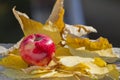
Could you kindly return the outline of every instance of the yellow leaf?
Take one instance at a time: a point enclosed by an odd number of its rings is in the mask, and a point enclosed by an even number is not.
[[[80,49],[82,48],[75,48],[77,49],[70,47],[69,46],[70,53],[74,56],[78,56],[86,58],[92,58],[99,57],[106,61],[106,62],[111,63],[112,63],[119,59],[117,55],[112,51],[112,48],[105,49],[92,51],[88,50],[87,50],[84,48]]]
[[[65,56],[61,57],[57,57],[59,58],[59,62],[63,65],[67,67],[73,67],[81,63],[90,62],[94,61],[93,60],[92,58],[85,58],[77,56]]]
[[[50,23],[45,24],[43,28],[44,29],[41,29],[39,33],[47,35],[50,37],[51,37],[55,44],[56,44],[60,43],[61,39],[61,37],[60,33],[58,29],[53,23],[49,22]]]
[[[57,48],[55,54],[55,56],[71,56],[72,55],[69,50],[70,49],[66,48],[60,46],[58,47]]]
[[[109,80],[109,78],[111,78],[117,80],[119,79],[119,72],[117,70],[116,66],[112,64],[104,64],[105,66],[102,65],[98,66],[99,65],[94,63],[94,59],[92,58],[86,58],[75,56],[62,56],[64,57],[59,57],[59,60],[60,64],[57,69],[60,71],[63,71],[65,73],[69,73],[67,74],[73,73],[71,74],[78,73],[76,74],[81,73],[82,75],[86,75],[90,77],[95,78],[98,80],[100,79],[101,80],[105,80],[102,78],[107,78],[105,79]],[[98,58],[96,58],[99,64],[99,62],[104,62],[103,60],[99,58],[99,61]]]
[[[6,67],[13,68],[14,69],[18,69],[27,68],[28,67],[28,63],[27,65],[20,56],[12,54],[7,55],[9,56],[3,57],[0,61],[0,65]]]
[[[94,51],[95,50],[100,50],[105,49],[112,48],[112,44],[110,44],[108,40],[105,38],[101,37],[96,40],[93,41],[88,38],[74,38],[69,35],[68,34],[67,41],[66,39],[67,45],[68,45],[75,48],[84,47],[85,47],[86,50]]]
[[[25,14],[15,10],[15,6],[13,9],[13,12],[16,18],[20,24],[23,31],[25,35],[26,36],[30,34],[36,33],[40,32],[40,30],[43,26],[44,25],[39,22],[29,19],[29,17]]]
[[[63,22],[64,16],[64,10],[65,9],[61,8],[61,11],[60,11],[58,19],[53,23],[58,27],[58,28],[61,32],[62,31],[65,25],[64,20]]]
[[[118,78],[120,75],[120,74],[116,68],[116,65],[112,65],[111,64],[107,65],[108,70],[109,68],[109,73],[107,73],[108,76],[114,80],[119,80],[119,78]]]
[[[60,42],[61,38],[60,32],[59,31],[57,27],[55,26],[53,26],[55,25],[49,22],[44,25],[39,22],[29,19],[29,17],[25,14],[15,10],[15,8],[13,8],[13,12],[16,18],[20,24],[25,36],[29,36],[27,35],[38,33],[47,35],[52,38],[55,43],[58,44]]]
[[[8,53],[10,54],[20,55],[19,49],[13,49],[13,50]]]
[[[95,58],[94,59],[94,64],[95,64],[101,67],[105,67],[107,64],[104,60],[98,57],[97,57]]]
[[[64,0],[56,0],[56,2],[53,9],[51,14],[48,19],[47,22],[49,22],[49,21],[55,24],[56,26],[56,28],[57,26],[60,32],[63,30],[65,24],[64,21],[64,10],[63,6]]]

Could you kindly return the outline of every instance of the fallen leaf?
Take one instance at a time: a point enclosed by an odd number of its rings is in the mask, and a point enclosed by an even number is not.
[[[113,64],[107,64],[106,62],[105,66],[101,66],[97,64],[96,64],[93,62],[97,59],[90,58],[86,58],[75,56],[67,56],[63,57],[60,57],[60,60],[59,60],[61,64],[61,66],[59,67],[61,71],[63,70],[64,72],[73,73],[79,73],[79,72],[85,75],[87,75],[91,78],[92,76],[93,80],[95,78],[99,80],[104,80],[101,78],[105,78],[106,77],[107,79],[110,78],[117,80],[119,79],[119,74],[118,70],[117,70],[115,65]],[[100,59],[99,61],[101,61],[101,63],[104,63],[104,61]]]
[[[64,10],[63,6],[64,0],[57,0],[53,8],[52,12],[47,21],[48,23],[49,21],[52,22],[55,26],[56,24],[56,26],[59,30],[61,33],[63,29],[65,24],[64,21]]]
[[[58,56],[71,56],[72,55],[69,50],[69,49],[64,47],[58,46],[55,52],[55,56],[57,57]]]
[[[20,69],[27,68],[28,67],[28,63],[27,65],[20,56],[12,54],[10,54],[5,57],[3,57],[0,61],[0,66],[2,66],[15,69]]]
[[[60,32],[59,32],[57,27],[53,24],[50,22],[49,22],[44,25],[42,23],[35,21],[31,19],[29,19],[29,17],[27,15],[16,10],[15,11],[15,6],[13,9],[13,12],[16,18],[20,24],[25,36],[27,36],[31,34],[35,34],[38,33],[47,35],[52,38],[55,43],[58,44],[59,43],[61,39]]]
[[[73,25],[65,24],[65,29],[64,27],[62,35],[64,40],[66,40],[67,36],[70,35],[78,38],[79,36],[79,38],[84,36],[90,33],[93,33],[91,32],[97,33],[97,30],[91,26],[79,25]]]
[[[94,60],[94,64],[95,64],[101,67],[105,67],[107,64],[104,60],[98,57],[95,57]]]
[[[105,49],[92,51],[87,50],[84,48],[85,49],[81,48],[83,49],[79,48],[75,48],[77,49],[70,47],[69,46],[70,53],[74,56],[78,56],[86,58],[92,58],[99,57],[106,61],[106,62],[111,63],[112,63],[118,60],[119,59],[117,55],[114,53],[113,54],[112,48]]]
[[[39,22],[32,20],[24,13],[18,12],[20,11],[15,10],[15,6],[13,9],[13,11],[14,15],[20,24],[21,25],[21,29],[22,29],[25,35],[26,36],[30,34],[32,34],[40,32],[40,30],[43,26],[43,24]]]
[[[66,44],[74,48],[85,47],[86,50],[88,50],[92,51],[105,49],[112,48],[112,44],[110,44],[108,40],[106,39],[108,38],[105,38],[101,37],[96,40],[91,40],[88,38],[75,38],[69,35],[68,36],[66,42]]]

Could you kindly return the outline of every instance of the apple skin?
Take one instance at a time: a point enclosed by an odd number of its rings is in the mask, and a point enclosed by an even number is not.
[[[48,64],[52,59],[54,55],[55,49],[55,45],[51,38],[48,37],[48,36],[41,34],[32,34],[24,38],[20,45],[19,51],[20,49],[20,54],[24,61],[30,65],[43,66],[47,66]]]

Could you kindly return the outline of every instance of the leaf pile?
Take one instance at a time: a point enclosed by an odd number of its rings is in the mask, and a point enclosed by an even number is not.
[[[4,70],[0,72],[1,73],[8,77],[12,78],[13,79],[24,80],[37,79],[41,78],[44,80],[119,80],[119,73],[117,69],[116,70],[116,65],[112,64],[108,64],[108,63],[112,63],[116,61],[119,57],[113,52],[112,47],[112,46],[106,38],[101,37],[96,40],[92,40],[88,38],[82,37],[92,32],[97,32],[97,30],[90,26],[80,25],[71,25],[64,23],[64,15],[63,0],[57,0],[55,4],[52,12],[45,24],[36,21],[31,19],[24,13],[18,12],[20,11],[15,10],[15,6],[13,9],[13,12],[16,18],[20,24],[22,30],[24,34],[23,38],[31,34],[33,34],[38,33],[47,35],[52,38],[55,43],[56,47],[56,50],[55,55],[53,59],[48,65],[43,67],[39,66],[31,66],[27,64],[24,62],[19,54],[19,46],[21,42],[21,40],[7,51],[8,54],[4,56],[0,60],[0,66],[4,66]]]

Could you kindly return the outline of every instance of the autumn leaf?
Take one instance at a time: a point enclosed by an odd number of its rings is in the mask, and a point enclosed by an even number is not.
[[[25,13],[21,13],[21,12],[15,10],[15,6],[13,9],[13,11],[14,15],[20,24],[21,25],[21,29],[22,29],[25,35],[26,36],[30,34],[38,33],[43,26],[43,24],[39,22],[33,20],[28,17]]]
[[[57,27],[55,25],[50,22],[49,22],[44,25],[42,23],[35,21],[31,19],[29,19],[29,17],[27,15],[16,10],[14,9],[16,8],[13,8],[13,12],[16,18],[20,24],[25,36],[29,36],[27,35],[38,33],[45,34],[52,38],[55,43],[58,44],[60,42],[61,38],[60,34]]]
[[[94,51],[95,50],[100,50],[105,49],[112,48],[112,44],[110,44],[108,40],[105,38],[101,37],[96,40],[91,40],[88,38],[75,38],[69,35],[68,36],[66,42],[68,43],[66,44],[74,48],[85,47],[86,50]]]
[[[117,55],[112,51],[112,48],[99,50],[91,51],[87,50],[84,48],[75,48],[69,47],[70,53],[74,56],[78,56],[86,58],[92,58],[99,57],[106,61],[106,62],[111,63],[112,63],[118,60],[119,59]]]
[[[90,33],[95,32],[93,33],[97,33],[97,30],[91,26],[81,25],[75,25],[65,24],[64,31],[63,29],[62,36],[65,41],[68,35],[70,35],[75,38],[78,37],[76,38],[80,38],[84,36],[89,34]]]
[[[64,20],[64,10],[63,6],[64,0],[57,0],[54,6],[51,14],[48,19],[46,23],[50,21],[51,22],[55,25],[56,25],[56,26],[59,30],[61,33],[63,30],[65,25]]]
[[[72,55],[69,50],[69,49],[64,47],[58,46],[55,52],[55,56],[57,57],[58,56],[71,56]]]
[[[60,10],[59,17],[54,23],[58,28],[60,31],[60,33],[63,29],[65,25],[64,20],[63,22],[64,18],[64,9],[62,7]]]
[[[95,57],[94,60],[94,64],[95,64],[101,67],[105,67],[107,64],[104,60],[98,57]]]
[[[62,73],[55,74],[55,75],[56,76],[52,77],[47,78],[49,77],[45,78],[40,78],[41,75],[44,75],[42,74],[35,75],[27,74],[21,71],[22,70],[9,69],[5,69],[5,70],[1,72],[1,73],[10,78],[17,80],[40,80],[38,79],[47,80],[77,80],[79,79],[74,76],[68,74]],[[55,73],[50,73],[50,74],[54,74]],[[45,75],[46,77],[47,75],[47,74]],[[58,76],[60,77],[55,77]],[[81,77],[82,79],[82,76]],[[84,76],[83,75],[83,77],[84,77]],[[49,74],[48,74],[48,75],[49,75]]]
[[[105,77],[106,79],[106,80],[108,79],[109,80],[109,78],[113,78],[111,79],[115,80],[113,79],[118,80],[119,78],[119,74],[118,70],[117,70],[115,65],[113,64],[109,64],[105,63],[105,61],[99,58],[86,58],[75,56],[63,56],[65,57],[60,57],[60,58],[59,62],[61,63],[60,67],[57,68],[64,72],[69,73],[78,73],[79,76],[79,73],[86,75],[93,79],[95,78],[99,80],[104,80]],[[96,60],[100,62],[100,64],[101,64],[103,65],[99,65],[95,63]]]
[[[0,61],[0,66],[8,67],[9,68],[18,69],[27,68],[28,67],[28,63],[27,65],[20,56],[12,54],[7,55],[9,56],[3,57]]]
[[[43,24],[34,20],[30,19],[26,14],[18,11],[13,8],[13,12],[16,18],[20,24],[21,28],[23,31],[25,36],[27,36],[31,34],[35,34],[37,33],[44,34],[52,38],[56,45],[56,49],[55,56],[54,56],[56,60],[53,59],[49,64],[49,65],[43,68],[41,66],[41,68],[37,66],[37,68],[33,66],[28,66],[19,55],[19,48],[20,42],[12,47],[8,50],[9,55],[7,55],[0,60],[0,66],[4,66],[4,70],[0,73],[4,74],[4,75],[13,79],[26,80],[34,79],[53,80],[102,80],[110,80],[108,79],[118,80],[119,78],[119,73],[114,64],[107,64],[107,62],[111,63],[117,60],[117,55],[114,54],[112,50],[112,44],[110,44],[107,38],[105,38],[101,37],[95,40],[92,40],[88,38],[83,38],[82,36],[86,35],[89,33],[93,32],[97,32],[97,30],[90,26],[80,25],[71,25],[64,23],[64,14],[63,1],[65,0],[57,0],[55,4],[52,12],[45,24]],[[66,42],[63,45],[62,42]],[[17,44],[17,47],[13,47],[16,46]],[[45,69],[48,68],[49,66],[49,69]]]

